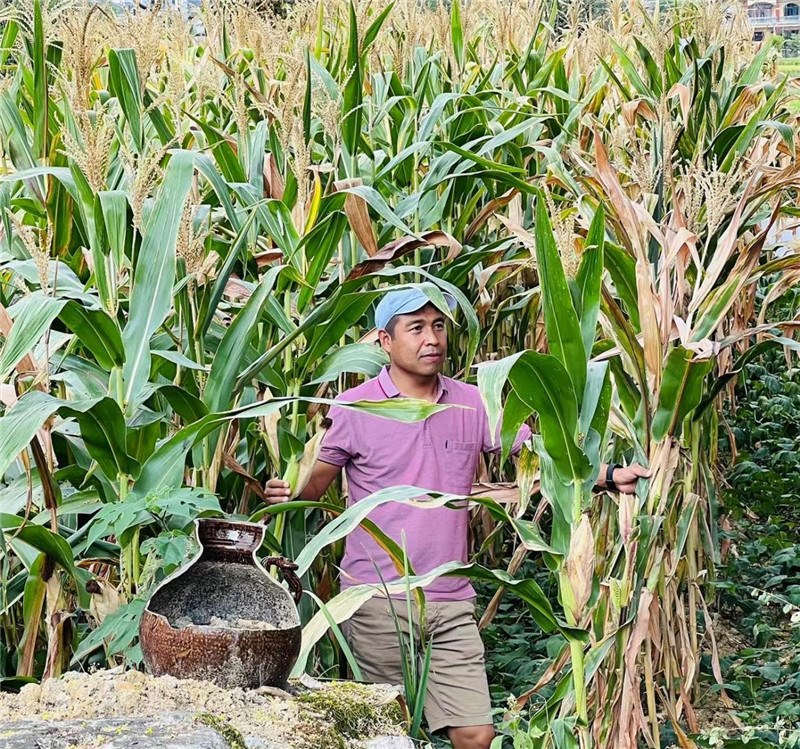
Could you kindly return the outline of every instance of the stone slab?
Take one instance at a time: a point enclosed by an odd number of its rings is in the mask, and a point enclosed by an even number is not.
[[[228,742],[213,728],[197,723],[191,715],[184,713],[167,713],[157,717],[121,717],[76,721],[53,721],[38,719],[23,720],[0,724],[0,749],[230,749]],[[366,749],[413,749],[413,743],[406,737],[378,737],[366,743]],[[282,746],[259,739],[245,737],[247,749],[289,749]]]
[[[50,721],[38,719],[17,721],[0,725],[0,749],[87,749],[230,749],[228,742],[212,728],[197,723],[188,715],[166,714],[158,717],[113,718],[78,721]]]

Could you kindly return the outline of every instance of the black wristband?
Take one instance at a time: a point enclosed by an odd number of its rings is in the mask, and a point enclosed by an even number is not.
[[[613,479],[613,475],[615,470],[620,467],[619,464],[612,463],[607,466],[605,481],[605,488],[611,491],[618,491],[618,488]]]

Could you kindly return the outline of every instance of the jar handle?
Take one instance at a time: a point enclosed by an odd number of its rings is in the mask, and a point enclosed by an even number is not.
[[[267,557],[261,560],[262,566],[267,567],[274,566],[281,570],[284,578],[288,585],[295,604],[299,604],[301,598],[303,594],[302,584],[294,571],[298,569],[298,565],[286,558],[279,556]]]

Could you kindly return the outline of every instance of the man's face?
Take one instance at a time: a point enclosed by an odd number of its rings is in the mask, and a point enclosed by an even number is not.
[[[390,325],[392,332],[380,331],[379,338],[383,349],[389,354],[392,366],[413,374],[423,376],[431,376],[439,373],[443,366],[447,345],[447,334],[444,314],[430,303],[414,313],[396,316]]]

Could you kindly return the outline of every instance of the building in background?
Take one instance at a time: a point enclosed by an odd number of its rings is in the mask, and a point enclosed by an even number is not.
[[[760,41],[774,34],[787,38],[800,34],[800,0],[744,0],[753,33],[754,40]]]

